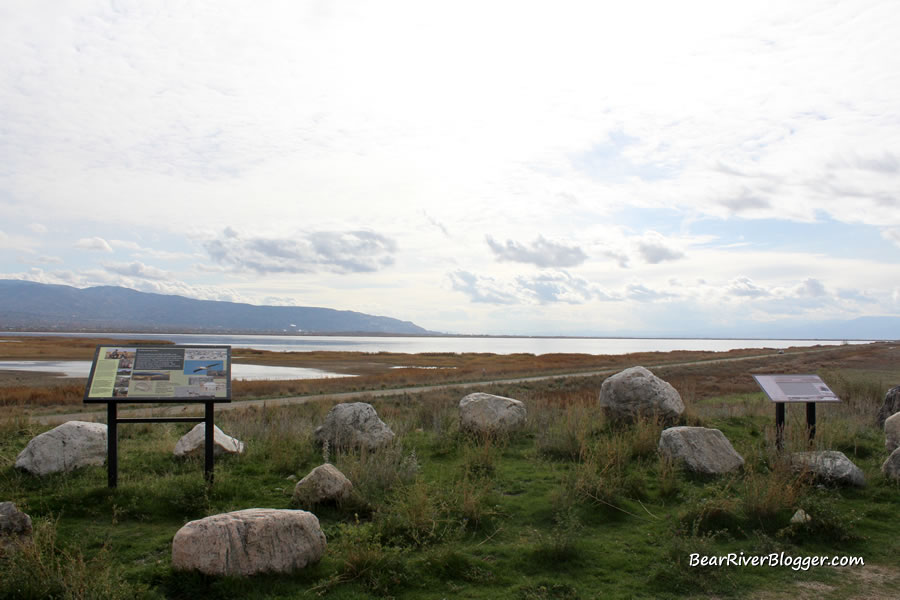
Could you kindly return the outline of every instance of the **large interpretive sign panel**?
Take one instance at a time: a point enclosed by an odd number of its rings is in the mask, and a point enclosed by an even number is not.
[[[84,397],[84,402],[107,402],[114,400],[126,402],[202,401],[229,402],[231,397],[231,346],[180,346],[170,345],[166,346],[98,346],[95,355]]]
[[[794,375],[781,374],[777,375],[752,375],[758,384],[773,402],[779,403],[794,402],[840,402],[840,400],[817,375]]]

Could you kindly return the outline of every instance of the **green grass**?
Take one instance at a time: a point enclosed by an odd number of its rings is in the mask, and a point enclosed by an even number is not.
[[[214,486],[204,484],[202,460],[176,460],[170,452],[188,425],[125,425],[121,426],[119,488],[107,490],[105,468],[88,468],[70,474],[36,478],[13,470],[14,457],[40,429],[23,421],[0,424],[0,500],[12,500],[36,521],[36,543],[26,551],[0,560],[0,598],[372,598],[616,598],[749,597],[790,588],[797,581],[818,581],[848,595],[864,584],[827,567],[796,572],[790,568],[689,567],[690,554],[858,555],[897,574],[896,541],[900,536],[900,487],[880,477],[884,441],[872,425],[877,391],[845,372],[828,373],[852,398],[843,405],[820,411],[817,447],[842,450],[863,469],[870,484],[862,490],[821,489],[793,475],[773,446],[774,409],[756,393],[705,399],[689,406],[691,424],[720,428],[748,462],[742,473],[718,479],[694,478],[656,455],[660,425],[644,422],[626,427],[606,423],[596,407],[597,378],[485,387],[487,391],[525,400],[529,413],[526,429],[508,436],[481,438],[459,433],[456,418],[457,393],[442,390],[371,402],[398,435],[393,445],[376,452],[327,451],[329,459],[355,483],[353,496],[341,505],[315,508],[329,542],[324,560],[293,575],[217,578],[171,570],[171,539],[184,522],[217,513],[253,507],[292,508],[293,475],[301,477],[324,460],[311,434],[330,407],[316,404],[222,412],[216,424],[248,445],[245,455],[217,459]],[[806,449],[801,413],[789,410],[787,449]],[[790,525],[790,517],[801,506],[814,518],[808,525]]]

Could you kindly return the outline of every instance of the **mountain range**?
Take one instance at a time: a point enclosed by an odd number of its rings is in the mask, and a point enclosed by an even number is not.
[[[269,333],[308,333],[427,334],[431,332],[408,321],[356,312],[315,307],[264,306],[222,301],[197,300],[180,296],[141,292],[123,287],[103,286],[81,289],[64,285],[45,284],[19,280],[0,280],[0,330],[22,330],[170,332]]]

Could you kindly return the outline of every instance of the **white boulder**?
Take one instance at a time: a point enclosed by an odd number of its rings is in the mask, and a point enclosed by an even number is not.
[[[659,442],[659,451],[666,457],[678,462],[682,462],[687,470],[704,475],[719,475],[732,472],[741,468],[744,464],[744,460],[734,449],[728,440],[720,430],[701,427],[680,426],[666,429],[662,431]]]
[[[67,472],[79,467],[104,465],[107,454],[107,424],[78,421],[69,421],[32,439],[18,456],[15,463],[16,468],[41,476],[58,472]]]
[[[323,424],[315,429],[314,435],[319,443],[327,443],[333,447],[361,447],[371,450],[389,443],[394,439],[394,433],[378,416],[373,406],[367,403],[357,402],[337,404],[328,413]]]
[[[864,473],[840,451],[813,451],[793,453],[791,457],[792,468],[796,471],[806,471],[812,474],[815,479],[822,482],[838,485],[862,487],[866,485]]]
[[[327,502],[339,502],[348,498],[352,490],[353,486],[349,479],[333,465],[327,463],[317,467],[299,481],[295,487],[293,494],[293,500],[304,507]]]
[[[205,423],[199,423],[186,434],[179,439],[175,446],[174,455],[178,457],[205,457]],[[218,426],[214,426],[213,446],[214,456],[219,456],[223,454],[242,454],[245,449],[244,443],[224,433]]]
[[[527,413],[523,402],[510,398],[484,393],[471,393],[462,398],[459,404],[460,430],[482,433],[508,432],[519,428],[524,425]]]
[[[315,514],[300,510],[252,508],[213,516],[187,523],[174,535],[172,551],[172,567],[177,570],[193,570],[209,575],[246,576],[264,572],[289,573],[320,561],[326,549],[326,539]]]
[[[609,377],[602,383],[599,399],[600,405],[609,417],[616,421],[632,422],[640,417],[657,417],[668,423],[675,422],[684,411],[685,407],[679,393],[667,382],[657,377],[645,367],[637,366],[625,370]]]
[[[883,475],[887,478],[900,483],[900,448],[896,448],[890,455],[883,464],[881,468]]]
[[[892,452],[900,446],[900,413],[895,413],[886,420],[884,425],[885,437],[885,445],[888,453]]]

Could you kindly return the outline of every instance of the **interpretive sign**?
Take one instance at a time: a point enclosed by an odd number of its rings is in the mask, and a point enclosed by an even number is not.
[[[106,403],[108,432],[108,484],[111,489],[117,486],[118,457],[117,444],[117,425],[123,423],[176,422],[201,422],[205,424],[205,476],[210,483],[213,478],[214,444],[214,403],[231,401],[231,346],[217,346],[169,345],[165,346],[122,346],[97,346],[84,396],[84,403]],[[118,404],[127,403],[201,403],[205,405],[204,417],[147,417],[119,418],[117,412]]]
[[[84,397],[84,402],[107,402],[113,399],[125,402],[156,402],[213,399],[220,402],[230,401],[231,346],[98,346],[95,355]]]
[[[779,375],[753,375],[754,379],[773,402],[840,402],[840,400],[817,375],[789,375],[781,374]]]
[[[839,403],[840,399],[817,375],[777,374],[774,375],[752,375],[757,383],[776,406],[776,443],[778,448],[782,450],[784,444],[783,433],[785,422],[785,404],[806,402],[806,414],[808,438],[810,444],[814,441],[816,426],[816,402],[833,403]]]

